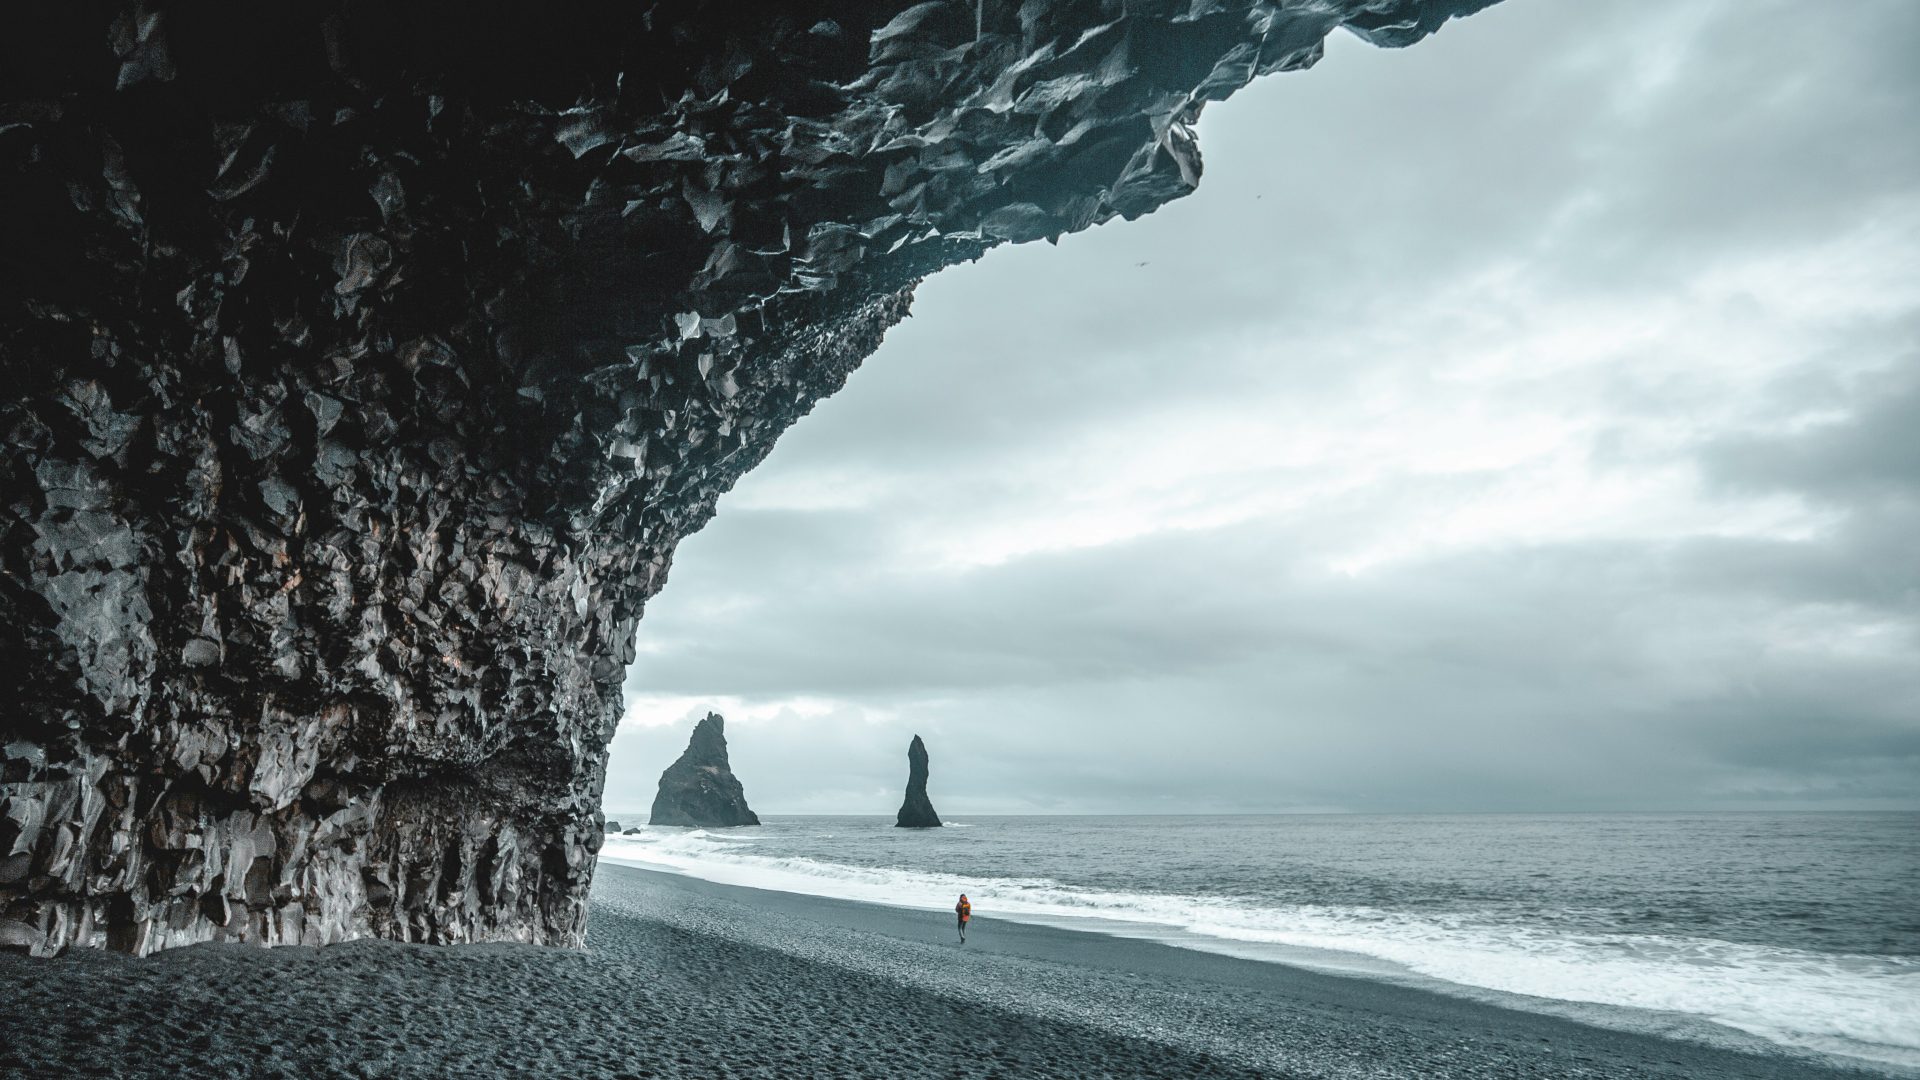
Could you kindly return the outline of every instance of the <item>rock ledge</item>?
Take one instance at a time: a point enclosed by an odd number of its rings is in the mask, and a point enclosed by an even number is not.
[[[1192,125],[1203,107],[1263,74],[1309,67],[1340,27],[1383,45],[1407,44],[1490,0],[797,0],[743,17],[737,4],[499,5],[101,0],[0,5],[0,644],[0,945],[48,955],[76,945],[143,953],[207,940],[323,944],[369,935],[413,941],[580,943],[602,825],[600,794],[639,617],[666,579],[676,545],[712,517],[717,499],[881,343],[925,275],[988,250],[1143,214],[1193,189],[1201,170]]]

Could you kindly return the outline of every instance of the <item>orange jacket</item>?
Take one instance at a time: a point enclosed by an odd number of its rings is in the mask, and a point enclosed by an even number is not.
[[[967,898],[963,895],[956,906],[956,911],[962,920],[970,919],[971,909],[971,905]]]

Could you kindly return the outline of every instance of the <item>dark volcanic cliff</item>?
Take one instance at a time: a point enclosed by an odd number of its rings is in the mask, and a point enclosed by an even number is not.
[[[916,733],[908,748],[909,776],[903,803],[897,815],[896,827],[909,828],[938,828],[943,824],[931,804],[927,789],[929,774],[929,757],[923,740]]]
[[[722,716],[711,712],[696,725],[686,750],[662,775],[649,820],[650,825],[702,827],[758,826],[761,822],[745,801],[743,786],[731,771]]]
[[[76,944],[141,952],[208,939],[324,943],[367,934],[419,941],[579,942],[600,826],[598,797],[637,619],[664,580],[675,544],[713,514],[715,499],[879,344],[923,274],[987,250],[1145,212],[1192,189],[1200,169],[1190,125],[1201,107],[1263,73],[1309,65],[1341,23],[1382,44],[1403,45],[1489,0],[973,0],[914,4],[795,1],[745,19],[728,4],[524,5],[499,13],[438,2],[269,4],[76,1],[0,11],[0,571],[0,943],[47,954]]]

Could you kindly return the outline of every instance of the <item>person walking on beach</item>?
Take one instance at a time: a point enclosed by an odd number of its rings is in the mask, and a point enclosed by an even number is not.
[[[967,896],[963,893],[960,897],[955,909],[958,917],[958,928],[960,944],[964,944],[966,939],[966,933],[971,915],[971,905]]]

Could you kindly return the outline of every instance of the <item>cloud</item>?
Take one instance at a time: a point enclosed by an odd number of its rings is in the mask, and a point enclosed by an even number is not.
[[[1855,507],[1885,499],[1907,502],[1920,499],[1920,357],[1907,356],[1891,370],[1872,372],[1858,380],[1846,396],[1858,403],[1855,410],[1820,416],[1785,434],[1739,434],[1716,440],[1703,449],[1702,460],[1713,479],[1732,491],[1790,490],[1809,499]]]
[[[1818,22],[1783,4],[1527,4],[1514,0],[1401,53],[1337,39],[1314,72],[1268,79],[1202,118],[1209,173],[1197,194],[1146,219],[991,255],[926,282],[914,312],[841,393],[796,427],[677,555],[671,586],[648,607],[608,786],[609,808],[642,808],[699,713],[727,713],[737,770],[761,810],[891,812],[909,736],[929,737],[941,810],[1501,809],[1913,805],[1920,781],[1920,351],[1920,147],[1904,136],[1920,102],[1920,8],[1885,0]]]

